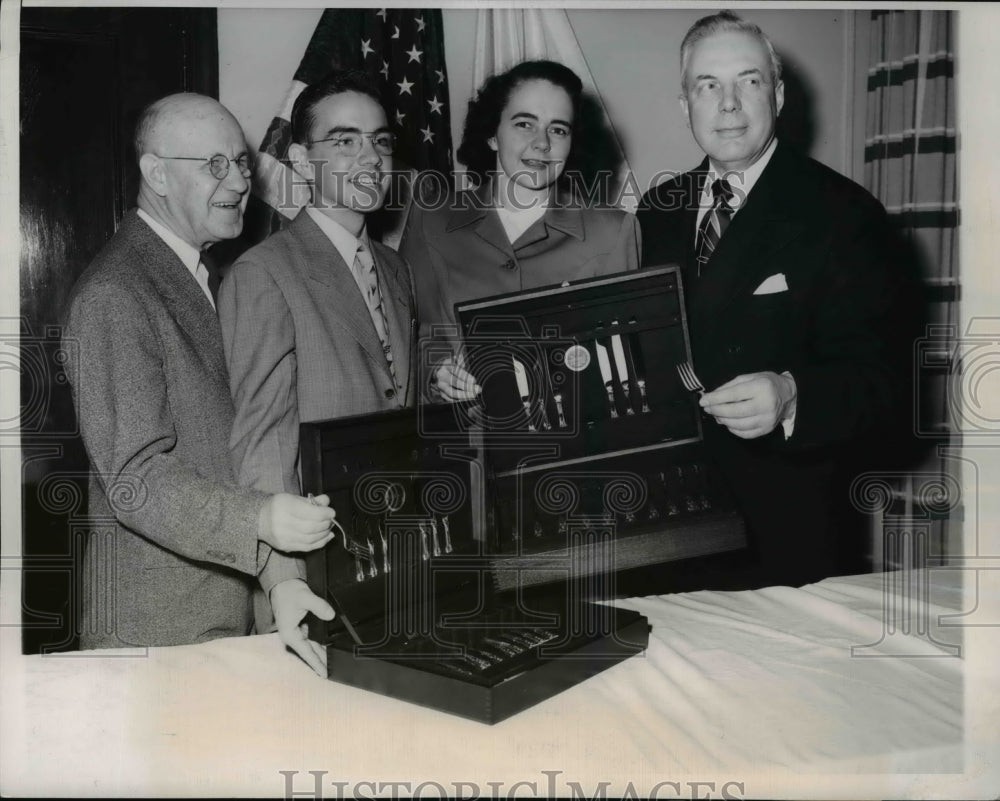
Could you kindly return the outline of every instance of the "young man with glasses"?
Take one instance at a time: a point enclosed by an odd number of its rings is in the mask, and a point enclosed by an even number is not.
[[[230,113],[213,99],[195,94],[177,94],[153,103],[141,114],[134,141],[141,174],[138,209],[126,215],[118,230],[75,286],[64,337],[80,355],[67,363],[81,431],[91,463],[90,510],[93,526],[83,564],[81,645],[85,648],[174,645],[249,634],[253,626],[253,592],[258,580],[265,591],[285,583],[279,595],[290,598],[308,595],[314,612],[329,618],[333,611],[271,557],[278,551],[307,551],[327,543],[334,514],[324,496],[316,503],[285,493],[272,494],[236,486],[228,446],[233,414],[220,332],[203,251],[211,244],[240,235],[251,174],[242,129]],[[294,624],[281,632],[286,643],[308,659],[314,654]]]
[[[289,158],[296,175],[310,186],[311,201],[286,228],[245,253],[234,265],[220,289],[219,312],[236,411],[232,442],[233,460],[241,485],[268,492],[299,492],[299,423],[396,409],[414,404],[414,304],[409,267],[393,250],[367,237],[366,215],[382,207],[391,175],[394,140],[376,90],[364,72],[333,73],[303,90],[292,108]],[[305,575],[302,559],[289,560]]]

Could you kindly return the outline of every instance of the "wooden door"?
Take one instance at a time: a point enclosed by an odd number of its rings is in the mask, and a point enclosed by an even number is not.
[[[78,567],[86,534],[87,459],[77,428],[69,389],[63,370],[66,359],[75,358],[75,348],[60,345],[60,325],[74,282],[115,231],[125,212],[136,203],[139,177],[130,138],[139,113],[147,103],[169,93],[191,90],[218,97],[218,54],[215,9],[24,8],[21,12],[20,102],[20,332],[23,547],[22,598],[23,649],[27,654],[76,647]]]

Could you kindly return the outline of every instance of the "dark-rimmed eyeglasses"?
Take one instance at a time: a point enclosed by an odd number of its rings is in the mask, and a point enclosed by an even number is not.
[[[220,181],[225,180],[229,173],[231,163],[235,163],[242,177],[249,178],[252,173],[252,164],[249,156],[244,154],[232,160],[222,154],[216,154],[210,157],[190,157],[168,156],[157,156],[161,158],[175,160],[188,160],[206,163],[213,177]]]
[[[387,156],[393,154],[397,139],[392,132],[376,132],[372,133],[341,133],[334,136],[318,140],[307,142],[308,146],[323,143],[330,143],[339,150],[342,155],[349,157],[357,156],[362,150],[364,139],[368,138],[377,154]]]

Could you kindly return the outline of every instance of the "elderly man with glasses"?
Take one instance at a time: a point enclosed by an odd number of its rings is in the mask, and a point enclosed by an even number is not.
[[[365,216],[382,206],[391,175],[395,140],[373,84],[363,72],[334,72],[303,90],[292,107],[289,158],[296,175],[310,187],[311,201],[286,228],[245,253],[234,265],[220,288],[219,312],[237,416],[231,442],[239,483],[264,492],[299,493],[299,423],[401,408],[414,403],[414,304],[409,267],[393,250],[368,237]],[[302,559],[290,556],[288,561],[304,574]]]
[[[287,492],[268,493],[236,485],[228,443],[234,415],[213,291],[216,284],[204,249],[241,234],[251,172],[241,127],[216,100],[196,94],[176,94],[158,100],[141,113],[134,139],[141,176],[137,210],[127,213],[118,230],[75,285],[63,339],[77,348],[80,360],[68,363],[80,427],[91,464],[89,503],[92,526],[83,563],[81,644],[85,648],[174,645],[248,634],[253,630],[253,594],[258,584],[266,593],[283,584],[280,594],[296,609],[305,597],[315,613],[329,619],[334,611],[282,568],[277,552],[313,550],[327,543],[334,514],[324,496],[315,503]],[[295,624],[282,631],[285,642],[307,659],[314,655]]]

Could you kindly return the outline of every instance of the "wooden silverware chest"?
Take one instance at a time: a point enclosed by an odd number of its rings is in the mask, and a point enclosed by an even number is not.
[[[745,528],[703,452],[699,407],[680,383],[673,365],[690,357],[677,269],[663,267],[457,305],[469,366],[484,388],[479,401],[301,424],[302,491],[329,494],[343,529],[328,546],[307,556],[309,586],[338,610],[333,622],[310,620],[310,637],[326,646],[330,679],[489,723],[497,722],[643,650],[648,642],[648,621],[636,613],[593,601],[619,594],[614,577],[625,568],[744,547]]]

